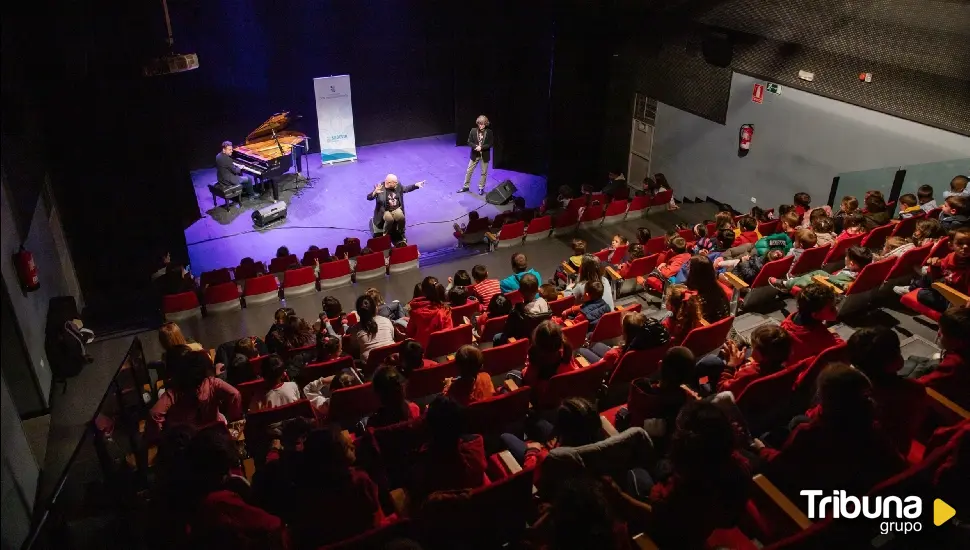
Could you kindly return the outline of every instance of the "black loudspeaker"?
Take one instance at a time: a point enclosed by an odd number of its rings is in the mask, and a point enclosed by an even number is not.
[[[486,194],[486,202],[490,204],[497,205],[505,204],[510,201],[513,195],[518,190],[510,180],[506,180],[498,186]]]
[[[730,67],[733,56],[733,45],[729,35],[722,33],[710,33],[703,39],[702,46],[702,51],[704,59],[709,63],[715,66],[725,68]]]

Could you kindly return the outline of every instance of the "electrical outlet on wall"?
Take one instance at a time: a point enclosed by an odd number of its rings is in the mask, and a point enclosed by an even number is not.
[[[750,199],[752,204],[756,204],[757,200],[756,197],[751,197],[751,199]]]

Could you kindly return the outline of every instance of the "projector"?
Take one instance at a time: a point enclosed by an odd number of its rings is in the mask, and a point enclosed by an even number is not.
[[[252,215],[254,226],[258,228],[265,228],[271,224],[278,222],[282,222],[286,217],[287,207],[285,202],[281,201],[278,201],[254,211]]]
[[[184,72],[199,68],[198,54],[192,53],[190,54],[172,54],[154,59],[147,63],[143,68],[143,76],[154,76],[172,74]]]

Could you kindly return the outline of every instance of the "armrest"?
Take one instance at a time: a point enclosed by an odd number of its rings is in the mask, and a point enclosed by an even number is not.
[[[821,275],[816,275],[811,278],[815,282],[821,284],[830,288],[838,295],[843,294],[842,289],[832,283],[825,277]]]
[[[398,516],[402,517],[406,515],[405,513],[408,507],[408,496],[406,491],[402,488],[398,488],[390,491],[390,498],[394,509]]]
[[[486,232],[485,235],[489,240],[494,241],[498,241],[498,236],[494,233],[490,232]]]
[[[620,274],[611,266],[607,266],[605,272],[606,270],[607,275],[613,280],[622,280],[622,278]]]
[[[499,458],[510,474],[516,474],[522,470],[521,466],[511,454],[508,450],[498,453]]]
[[[941,282],[934,282],[931,287],[941,294],[953,305],[963,307],[967,307],[970,302],[970,297],[947,285]]]
[[[574,321],[570,319],[563,320],[566,327],[570,327],[577,323]]]
[[[453,361],[455,360],[455,356],[454,354],[450,354],[446,356],[446,357],[448,361]]]
[[[634,536],[632,540],[633,540],[634,545],[637,550],[659,550],[659,548],[656,544],[646,533],[641,533]]]
[[[932,399],[931,406],[949,417],[951,416],[955,419],[961,420],[970,418],[970,412],[965,409],[934,389],[927,387],[925,390],[928,396]]]
[[[504,385],[507,389],[511,391],[515,391],[519,388],[517,384],[512,380],[508,379],[504,381]]]
[[[242,461],[244,476],[247,480],[251,482],[255,471],[255,464],[253,458],[247,458]]]
[[[575,275],[576,273],[575,269],[572,266],[568,261],[564,261],[560,264],[564,272],[568,275]]]
[[[602,431],[607,434],[608,438],[617,435],[618,435],[618,431],[605,417],[601,415],[600,418]]]
[[[514,337],[509,337],[508,339],[508,343],[514,343],[518,340]]]
[[[590,364],[588,360],[584,357],[581,355],[577,355],[575,358],[576,362],[580,364],[583,367],[588,367]]]
[[[803,530],[808,528],[813,524],[802,511],[794,504],[772,483],[763,475],[759,474],[754,476],[753,481],[756,487],[771,501],[795,524]]]
[[[742,289],[750,287],[746,282],[739,277],[733,273],[729,272],[725,272],[723,275],[726,282],[734,288],[739,290]]]

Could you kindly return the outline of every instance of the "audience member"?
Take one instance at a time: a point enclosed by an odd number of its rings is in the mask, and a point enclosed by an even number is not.
[[[378,289],[371,287],[366,290],[365,294],[371,298],[377,306],[377,314],[392,321],[402,321],[406,315],[404,308],[399,301],[395,300],[389,304],[385,302],[384,298]]]
[[[779,326],[786,331],[791,340],[791,352],[788,358],[788,363],[793,364],[805,358],[817,355],[823,350],[842,343],[841,338],[826,327],[825,323],[835,321],[838,313],[835,306],[835,293],[831,287],[814,282],[801,289],[797,297],[797,311],[789,316]]]
[[[917,378],[917,382],[934,389],[953,399],[957,404],[966,409],[970,409],[970,346],[967,342],[967,336],[970,332],[970,308],[954,306],[947,309],[941,316],[939,323],[940,344],[943,349],[943,357],[932,371]]]
[[[854,245],[847,250],[844,268],[834,274],[821,270],[816,270],[785,280],[769,277],[769,284],[782,291],[789,292],[795,287],[803,288],[812,283],[817,276],[825,278],[828,282],[844,290],[857,278],[862,269],[873,261],[873,254],[869,249]]]
[[[638,244],[645,246],[650,241],[652,237],[652,233],[650,229],[646,227],[637,227],[637,240]]]
[[[679,345],[693,329],[702,326],[704,322],[703,303],[697,292],[689,289],[685,284],[674,284],[667,287],[665,302],[665,309],[671,313],[663,319],[663,325],[668,332],[671,342],[675,345]]]
[[[757,206],[753,206],[750,211],[750,215],[754,218],[760,223],[765,223],[775,219],[771,212],[765,210]]]
[[[573,357],[572,347],[564,340],[561,327],[550,319],[540,323],[533,333],[532,342],[528,356],[529,360],[527,365],[518,375],[515,370],[509,375],[513,380],[518,378],[519,385],[525,385],[533,388],[533,400],[538,401],[544,391],[549,379],[555,375],[573,371],[580,367]]]
[[[901,195],[898,199],[898,203],[900,204],[898,219],[899,220],[907,219],[924,212],[919,203],[916,195],[909,193]]]
[[[598,281],[592,281],[584,285],[585,290],[582,304],[572,306],[563,312],[563,316],[575,320],[576,322],[589,321],[589,330],[592,331],[598,323],[601,318],[612,310],[609,305],[604,299],[605,294],[603,284]]]
[[[601,283],[604,289],[602,298],[611,310],[615,307],[613,292],[609,279],[605,277],[602,273],[598,259],[590,254],[583,257],[576,283],[569,289],[577,301],[584,299],[586,285],[590,282],[596,281]]]
[[[549,312],[549,303],[541,296],[539,296],[539,280],[530,273],[522,277],[519,281],[519,290],[522,294],[523,309],[527,315],[536,315]]]
[[[377,412],[368,418],[366,423],[367,427],[377,428],[410,420],[419,417],[421,413],[419,406],[406,399],[405,388],[406,380],[395,367],[387,366],[381,366],[376,371],[372,380],[373,389],[377,396],[380,404]]]
[[[492,397],[495,391],[490,375],[482,371],[484,358],[481,350],[474,345],[464,345],[455,353],[455,362],[459,372],[459,377],[446,379],[443,393],[463,406]]]
[[[964,195],[951,195],[944,201],[939,219],[941,225],[945,231],[950,232],[963,227],[970,225],[970,196]]]
[[[793,246],[786,255],[793,256],[792,268],[794,267],[802,253],[806,250],[815,247],[817,243],[817,237],[811,229],[806,229],[802,228],[797,230],[793,241]],[[791,268],[788,272],[791,273]]]
[[[523,253],[519,252],[513,254],[511,258],[511,263],[513,274],[500,281],[500,286],[501,292],[506,293],[514,291],[518,289],[521,278],[527,274],[533,275],[537,280],[541,280],[541,275],[534,269],[529,268],[527,256]]]
[[[391,319],[378,315],[377,304],[371,296],[365,294],[358,297],[355,305],[358,319],[358,323],[348,328],[348,332],[360,348],[360,360],[367,361],[371,350],[394,344],[394,337],[395,333]]]
[[[184,336],[178,324],[171,321],[169,321],[162,324],[158,330],[158,339],[163,351],[161,357],[161,361],[167,366],[169,361],[168,356],[170,351],[181,346],[186,346],[193,351],[204,351],[202,345],[189,339]]]
[[[957,229],[951,236],[950,245],[951,252],[942,258],[934,257],[926,260],[924,268],[924,276],[913,287],[894,287],[895,291],[900,294],[904,294],[918,287],[917,299],[921,304],[940,312],[945,311],[950,305],[948,300],[939,292],[931,286],[933,282],[940,281],[964,294],[970,293],[970,227]]]
[[[740,218],[736,232],[736,238],[733,244],[736,246],[743,244],[755,244],[761,237],[757,230],[758,222],[752,215],[745,215]]]
[[[426,347],[431,334],[438,331],[453,327],[450,307],[445,304],[443,298],[438,291],[439,284],[437,278],[428,276],[424,278],[421,284],[421,288],[423,300],[419,302],[413,300],[409,319],[406,330],[407,337],[415,340]]]
[[[811,228],[814,232],[816,236],[816,244],[818,247],[822,247],[835,244],[837,240],[837,236],[835,232],[835,225],[833,219],[830,217],[822,217],[812,222]]]
[[[751,336],[751,357],[746,359],[745,349],[732,340],[728,340],[722,348],[720,356],[709,356],[701,359],[698,364],[699,374],[708,376],[710,380],[716,380],[716,391],[731,391],[735,397],[739,396],[748,385],[762,377],[781,371],[791,355],[792,339],[785,329],[775,325],[763,325],[756,328]]]
[[[461,268],[460,270],[456,271],[453,277],[448,277],[448,285],[445,289],[449,290],[453,287],[469,287],[473,284],[472,279],[468,272]]]
[[[447,294],[447,302],[452,307],[456,307],[464,305],[468,302],[470,297],[466,286],[452,286]]]
[[[665,452],[679,412],[686,403],[700,398],[695,389],[698,384],[695,366],[695,355],[687,348],[675,346],[667,351],[660,363],[660,381],[652,381],[648,378],[642,378],[632,382],[631,392],[648,396],[649,400],[631,399],[626,408],[626,416],[621,420],[619,413],[616,422],[621,426],[642,427],[648,432],[657,450],[661,453]]]
[[[620,276],[620,277],[625,279],[630,277],[631,269],[635,260],[645,257],[645,250],[643,245],[639,244],[634,244],[629,247],[628,261],[621,263],[616,266],[616,270]]]
[[[764,256],[770,250],[778,249],[782,251],[783,255],[787,254],[792,247],[793,243],[787,229],[783,223],[781,228],[775,233],[770,235],[764,236],[755,243],[754,253],[758,256]]]
[[[843,231],[837,236],[837,242],[845,239],[862,235],[868,232],[864,215],[858,212],[856,212],[845,217],[842,223]]]
[[[968,177],[964,175],[958,175],[951,180],[949,190],[944,190],[944,198],[947,198],[951,196],[959,196],[970,197],[970,189],[968,189]]]
[[[695,256],[690,259],[689,265],[690,269],[685,283],[688,288],[696,292],[701,301],[704,318],[708,323],[713,323],[730,316],[730,303],[723,287],[718,281],[711,260],[705,256]]]
[[[630,548],[630,536],[625,523],[616,517],[602,487],[604,482],[595,479],[575,478],[565,480],[561,485],[557,486],[548,509],[548,515],[541,518],[533,528],[548,534],[549,541],[542,548],[565,550],[593,548],[605,550],[622,550]],[[542,524],[547,518],[549,525],[548,529]]]
[[[478,334],[483,334],[485,325],[488,319],[510,315],[513,308],[510,300],[500,293],[492,296],[491,300],[488,304],[487,310],[478,317],[477,322]]]
[[[526,427],[527,441],[516,435],[508,433],[501,434],[501,440],[512,455],[524,468],[539,466],[551,449],[562,447],[577,447],[603,440],[601,421],[595,405],[586,399],[573,397],[564,399],[556,411],[556,421],[554,425],[542,419],[536,419]]]
[[[601,361],[607,362],[608,370],[614,369],[627,352],[644,350],[663,345],[669,341],[669,337],[662,325],[655,320],[647,318],[642,312],[632,312],[623,316],[622,325],[623,336],[621,345],[609,346],[602,342],[594,342],[587,348],[581,348],[577,351],[591,364]]]
[[[938,207],[934,197],[934,190],[932,186],[928,185],[921,185],[918,189],[916,194],[920,206],[923,211],[927,213]]]
[[[187,346],[179,346],[170,350],[169,359],[171,378],[166,392],[161,395],[151,410],[151,416],[158,430],[168,427],[185,424],[198,428],[219,421],[225,423],[227,418],[238,419],[242,412],[241,396],[237,390],[226,382],[213,376],[213,366],[208,354],[201,351],[193,351]]]
[[[914,244],[918,247],[934,244],[938,240],[946,236],[946,232],[942,227],[938,219],[932,218],[928,219],[919,220],[916,225],[912,238]]]
[[[321,327],[319,330],[324,330],[321,328],[329,323],[332,327],[332,332],[338,335],[343,335],[348,327],[347,317],[343,310],[342,305],[338,299],[331,295],[327,295],[322,300],[322,304],[323,312],[320,313],[319,320]]]
[[[875,228],[889,223],[891,216],[884,197],[880,191],[871,191],[866,194],[864,202],[866,207],[863,212],[864,222],[867,232]]]
[[[685,239],[679,236],[675,236],[668,241],[668,258],[659,264],[654,271],[643,280],[638,279],[638,283],[656,292],[662,291],[666,281],[678,273],[684,265],[691,259],[691,255],[687,250],[687,244]]]
[[[414,460],[412,481],[408,488],[408,496],[413,503],[420,503],[430,494],[439,491],[474,489],[486,483],[486,460],[484,440],[481,435],[465,433],[465,411],[462,404],[451,396],[438,395],[429,406],[425,417],[430,439],[418,452]]]
[[[277,353],[285,351],[281,349],[277,350],[271,347],[271,342],[278,343],[282,342],[282,334],[277,335],[277,333],[282,333],[287,318],[291,315],[295,315],[295,309],[285,307],[277,309],[274,313],[274,322],[269,329],[264,339],[266,343],[269,352]]]
[[[835,214],[834,219],[836,228],[836,232],[841,233],[845,230],[844,222],[847,217],[858,212],[859,207],[859,203],[857,198],[853,196],[844,196],[841,201],[840,206],[840,210]]]
[[[356,375],[352,373],[348,368],[335,375],[321,378],[312,381],[305,385],[303,389],[304,394],[314,408],[323,415],[325,416],[328,411],[330,399],[333,392],[341,389],[358,385],[359,381]]]
[[[392,354],[385,363],[395,367],[406,379],[416,369],[434,366],[438,364],[434,361],[424,357],[424,349],[418,341],[410,340],[405,340],[402,344],[400,350],[397,354]]]
[[[257,411],[285,405],[300,400],[300,390],[296,383],[291,381],[286,381],[286,368],[282,359],[276,355],[270,355],[262,361],[261,370],[264,381],[264,386],[261,394],[254,394],[250,403],[248,403],[249,411]]]
[[[319,363],[334,360],[342,355],[342,337],[337,336],[326,333],[317,333],[316,338],[316,355],[312,362]]]
[[[281,330],[273,331],[267,342],[267,346],[270,351],[274,353],[283,353],[292,350],[306,347],[315,344],[315,334],[312,327],[302,318],[294,314],[290,314],[286,318]]]
[[[911,239],[895,236],[891,236],[887,238],[882,251],[878,255],[879,260],[892,257],[897,258],[916,247],[915,246]]]
[[[483,306],[490,304],[493,296],[501,293],[500,282],[496,279],[489,279],[487,269],[484,265],[479,264],[474,267],[472,271],[472,276],[474,280],[474,284],[469,287],[469,290]]]

